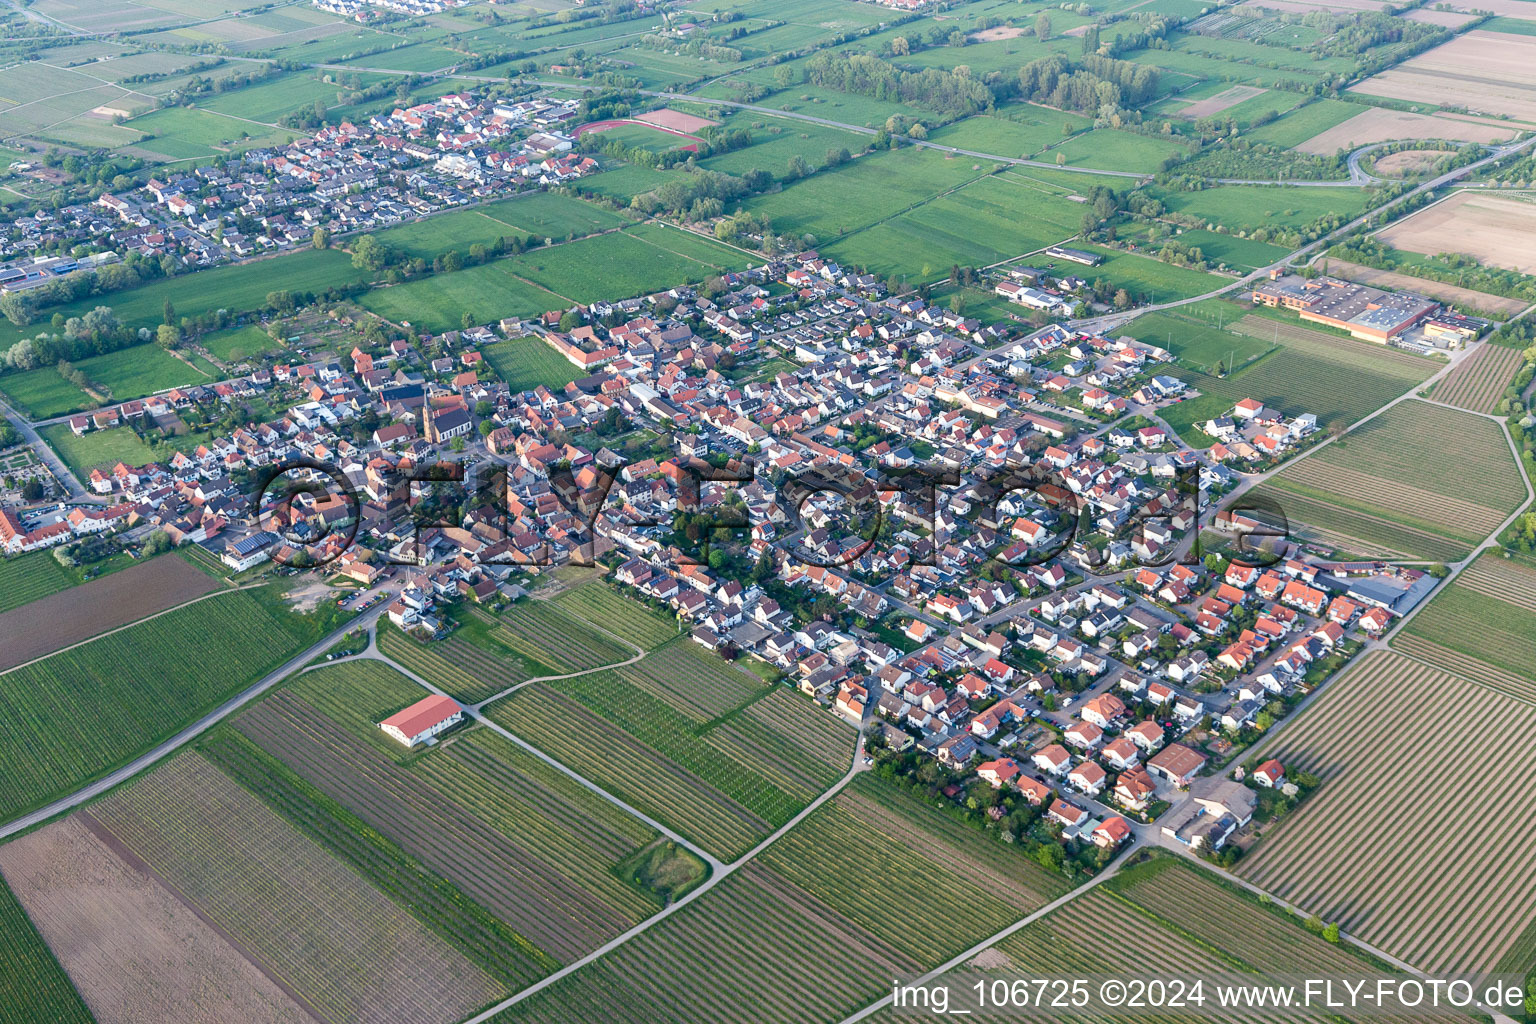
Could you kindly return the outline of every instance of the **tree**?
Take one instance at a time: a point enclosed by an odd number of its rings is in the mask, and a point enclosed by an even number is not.
[[[1122,310],[1130,308],[1132,304],[1132,300],[1128,292],[1125,288],[1120,288],[1116,290],[1113,300],[1116,309]]]
[[[174,349],[179,345],[181,338],[180,328],[170,324],[162,324],[156,330],[156,344],[163,349],[168,350]]]
[[[1090,25],[1085,32],[1082,38],[1082,54],[1086,55],[1097,52],[1100,44],[1099,35],[1099,29],[1097,25]]]
[[[174,307],[169,297],[164,300],[163,307],[163,323],[167,325],[173,325],[176,323]]]
[[[477,264],[482,264],[486,262],[488,258],[488,251],[486,246],[481,243],[475,243],[470,246],[469,253],[471,261]]]
[[[317,250],[321,250],[329,248],[331,235],[328,229],[318,226],[313,230],[312,241],[313,248]]]
[[[465,310],[461,317],[461,329],[467,331],[475,326],[475,317],[471,311]]]
[[[1058,151],[1055,161],[1058,166],[1064,166],[1066,162],[1065,153]]]
[[[488,418],[480,422],[478,430],[482,437],[488,437],[496,428],[494,422]]]
[[[795,179],[807,177],[811,174],[811,169],[808,163],[803,156],[796,154],[789,159],[788,164],[788,174],[790,178]]]
[[[786,64],[782,64],[775,68],[774,75],[776,83],[780,89],[788,88],[794,84],[795,74],[793,68]]]
[[[1037,17],[1034,24],[1035,34],[1040,42],[1045,42],[1050,38],[1052,30],[1051,20],[1048,13],[1042,11]]]
[[[21,492],[23,499],[28,502],[36,502],[42,500],[44,493],[44,488],[40,479],[36,477],[32,477],[23,485]]]
[[[1337,944],[1340,940],[1340,930],[1337,923],[1330,923],[1322,930],[1322,935],[1325,940],[1331,943]]]
[[[457,250],[449,250],[442,254],[442,262],[443,270],[447,272],[456,272],[462,269],[462,257]]]
[[[354,268],[376,272],[383,269],[389,262],[390,254],[388,247],[371,234],[366,234],[355,240],[352,245],[352,263]]]
[[[561,331],[569,333],[582,325],[582,319],[580,314],[576,310],[572,309],[563,314],[559,322],[559,326]]]

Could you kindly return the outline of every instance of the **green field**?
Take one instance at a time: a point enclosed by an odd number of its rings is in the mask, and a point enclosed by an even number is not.
[[[175,159],[208,156],[218,153],[264,145],[285,143],[298,135],[280,128],[271,128],[209,110],[184,107],[168,107],[133,118],[123,125],[150,137],[135,144],[139,147]]]
[[[1393,644],[1405,653],[1529,703],[1536,703],[1536,667],[1529,656],[1536,628],[1536,572],[1509,568],[1490,553],[1439,593],[1409,623],[1403,633],[1427,641],[1431,646],[1422,646],[1402,637]]]
[[[1322,427],[1355,422],[1425,380],[1437,366],[1428,359],[1345,338],[1335,338],[1275,320],[1272,325],[1250,315],[1236,328],[1259,344],[1267,342],[1276,349],[1223,378],[1185,365],[1169,370],[1203,393],[1162,410],[1160,414],[1191,445],[1204,448],[1213,442],[1197,425],[1229,410],[1239,400],[1252,397],[1292,417],[1308,411],[1317,416]],[[1208,336],[1199,351],[1219,355],[1221,341]],[[1198,340],[1202,333],[1191,331]]]
[[[220,360],[233,363],[281,350],[280,344],[274,341],[267,331],[253,324],[202,336],[197,342]]]
[[[1191,192],[1153,191],[1169,210],[1226,226],[1234,230],[1264,227],[1301,228],[1328,214],[1354,215],[1364,211],[1367,198],[1365,190],[1343,187],[1221,185]]]
[[[1059,263],[1056,269],[1069,271],[1091,282],[1106,280],[1114,287],[1126,289],[1133,298],[1153,303],[1189,298],[1218,290],[1231,283],[1232,279],[1163,263],[1152,258],[1090,245],[1077,247],[1102,254],[1106,259],[1097,266],[1091,267],[1068,263]]]
[[[882,275],[901,274],[916,279],[929,279],[953,265],[988,266],[1068,239],[1081,228],[1083,206],[1065,197],[1068,191],[1021,176],[1006,174],[985,177],[824,247],[824,252],[844,264],[863,267]]]
[[[1101,127],[1075,137],[1054,147],[1047,156],[1054,161],[1056,153],[1064,155],[1068,165],[1123,171],[1156,173],[1163,162],[1171,157],[1182,156],[1188,152],[1187,148],[1174,141]]]
[[[33,419],[50,418],[94,405],[91,398],[60,375],[54,367],[46,366],[30,370],[10,373],[0,376],[0,389],[17,409]]]
[[[326,72],[288,73],[236,90],[217,94],[198,101],[207,110],[273,124],[288,115],[313,108],[317,99],[329,106],[335,104],[341,91],[337,85],[321,82],[317,76]]]
[[[699,163],[710,170],[740,175],[759,167],[781,178],[788,174],[788,163],[793,156],[801,156],[813,169],[823,166],[829,150],[847,149],[851,154],[862,148],[867,137],[844,130],[754,114],[751,118],[736,118],[725,123],[732,130],[745,128],[752,131],[754,139],[752,146],[707,158]]]
[[[753,262],[750,257],[709,240],[681,231],[646,224],[535,250],[525,254],[368,293],[360,301],[363,306],[391,320],[407,321],[419,328],[440,332],[458,327],[466,310],[481,324],[507,317],[531,317],[552,309],[565,309],[572,305],[645,294],[688,282],[699,282],[726,269],[741,269]]]
[[[75,364],[89,380],[106,388],[115,403],[186,385],[209,383],[216,379],[153,344],[145,344],[86,359]]]
[[[367,280],[368,274],[352,267],[349,255],[338,250],[305,250],[160,280],[126,291],[90,297],[61,306],[44,308],[40,314],[45,320],[57,312],[67,316],[81,316],[100,305],[110,306],[127,327],[154,327],[162,322],[164,300],[171,299],[177,316],[196,316],[223,308],[235,312],[255,310],[263,306],[270,291],[287,290],[297,293],[316,292]],[[7,346],[42,329],[38,326],[18,327],[6,321],[0,323],[0,346]]]
[[[1237,318],[1229,318],[1225,328],[1174,311],[1144,313],[1119,331],[1143,342],[1168,349],[1180,361],[1180,365],[1210,372],[1221,366],[1232,372],[1268,352],[1274,346],[1250,335],[1234,331],[1230,324]]]
[[[679,171],[663,171],[631,164],[625,164],[605,158],[603,162],[605,170],[580,180],[573,185],[574,189],[583,194],[615,199],[627,203],[635,196],[652,191],[683,173]]]
[[[1001,107],[996,114],[979,114],[938,128],[929,134],[929,141],[962,149],[1011,157],[1031,158],[1049,145],[1060,143],[1070,133],[1076,133],[1091,125],[1091,120],[1069,112],[1055,111],[1025,103]]]
[[[586,235],[626,224],[623,218],[601,207],[562,195],[536,193],[469,209],[460,209],[438,214],[416,222],[387,229],[376,234],[379,240],[408,255],[428,259],[448,250],[455,250],[465,257],[475,243],[491,246],[501,237],[543,240]]]
[[[584,773],[719,856],[735,856],[787,819],[845,771],[853,736],[846,726],[810,703],[684,643],[671,642],[635,665],[522,688],[487,709],[492,719]]]
[[[862,156],[833,173],[821,173],[796,182],[781,191],[756,197],[743,204],[754,214],[770,218],[777,232],[794,235],[813,234],[823,243],[897,215],[963,183],[980,177],[994,169],[994,164],[978,164],[974,158],[950,158],[931,150],[908,148]]]
[[[499,377],[515,392],[527,391],[541,385],[557,392],[568,383],[579,378],[582,372],[538,337],[526,337],[496,343],[481,350],[486,360]]]
[[[885,783],[865,775],[746,866],[654,928],[497,1016],[498,1024],[533,1021],[543,1024],[784,1024],[840,1020],[889,990],[890,978],[919,974],[1039,907],[1065,887],[1019,851],[971,829]],[[895,913],[891,893],[922,892],[925,913]],[[848,970],[847,950],[857,949],[862,970]],[[770,984],[762,977],[762,964],[772,962],[776,976]],[[666,991],[656,988],[656,978],[666,978]]]
[[[52,1024],[91,1024],[93,1018],[68,977],[10,889],[0,880],[0,961],[6,965],[0,975],[0,1021],[4,1024],[30,1024],[46,1021]]]
[[[167,457],[161,453],[167,449],[149,446],[129,427],[121,427],[104,430],[93,430],[82,436],[76,437],[67,422],[40,428],[39,433],[86,486],[90,470],[99,467],[109,468],[120,461],[136,467]]]
[[[65,568],[48,552],[42,551],[24,555],[0,559],[0,612],[7,611],[75,585],[79,582],[71,570]]]
[[[11,725],[0,747],[0,819],[7,820],[69,792],[162,741],[320,637],[325,627],[315,615],[301,617],[280,609],[277,593],[270,591],[220,594],[0,675],[0,712]]]

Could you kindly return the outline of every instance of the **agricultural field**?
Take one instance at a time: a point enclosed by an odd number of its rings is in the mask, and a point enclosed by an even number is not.
[[[602,582],[591,581],[562,591],[549,601],[571,618],[600,624],[603,629],[626,641],[651,650],[679,635],[679,626],[675,620]]]
[[[366,740],[393,759],[404,762],[413,755],[379,728],[380,721],[423,698],[421,687],[385,662],[370,658],[315,666],[294,677],[284,688],[335,723],[348,729],[356,736]]]
[[[916,280],[930,279],[953,265],[988,266],[1067,239],[1081,229],[1083,206],[1066,198],[1064,189],[1033,180],[1006,174],[984,177],[885,221],[845,236],[822,250],[845,265],[863,266],[880,275],[902,274]]]
[[[1374,971],[1377,965],[1344,945],[1334,945],[1306,931],[1298,920],[1221,881],[1208,871],[1160,851],[1150,851],[1093,892],[1086,893],[997,943],[965,965],[966,979],[954,983],[951,1011],[959,1007],[958,996],[969,993],[973,975],[994,972],[999,979],[1013,980],[1024,963],[1043,976],[1154,974],[1206,977],[1242,973],[1297,974],[1315,970],[1348,976]],[[869,1019],[886,1024],[911,1018],[912,1011],[899,1012],[887,1007]],[[1241,1011],[1222,1014],[1208,1006],[1202,1018],[1236,1022],[1251,1018]],[[971,1014],[971,1019],[989,1023],[1018,1019],[1018,1014]],[[1052,1012],[1053,1018],[1077,1024],[1100,1016]],[[1369,1017],[1340,1015],[1339,1020],[1363,1020]]]
[[[1221,232],[1199,228],[1183,228],[1170,238],[1164,237],[1146,244],[1148,251],[1156,251],[1167,241],[1174,241],[1198,250],[1207,263],[1218,268],[1223,264],[1230,269],[1245,272],[1268,266],[1287,258],[1290,250],[1272,244],[1238,236],[1229,232]],[[1139,242],[1142,225],[1133,225],[1130,229],[1118,231],[1118,237],[1124,242]]]
[[[164,301],[170,299],[178,316],[198,316],[224,307],[234,313],[262,308],[270,291],[319,292],[367,279],[367,274],[352,267],[349,255],[338,250],[303,250],[154,281],[132,289],[101,296],[94,296],[41,311],[46,319],[57,312],[67,317],[81,316],[100,305],[110,306],[125,326],[153,328],[162,322]],[[0,346],[7,347],[22,338],[34,336],[41,327],[18,327],[6,321],[0,323]]]
[[[73,985],[9,888],[0,882],[0,960],[7,966],[0,983],[0,1016],[5,1022],[48,1021],[57,1024],[90,1024],[92,1017]]]
[[[135,1021],[148,1019],[167,1024],[208,1024],[209,992],[218,992],[218,1009],[238,1019],[286,1024],[311,1024],[316,1019],[217,930],[118,843],[110,843],[86,824],[94,820],[78,813],[0,846],[0,869],[67,974],[64,984],[79,992],[91,1013],[58,1005],[59,1020]],[[19,1022],[57,1019],[41,1015],[12,1018]],[[7,1000],[7,1007],[27,1006],[27,1000]]]
[[[824,165],[829,151],[847,149],[852,153],[862,148],[866,137],[846,130],[769,117],[754,112],[750,119],[732,120],[726,123],[729,129],[747,128],[753,133],[754,143],[748,147],[704,159],[699,164],[711,170],[739,175],[758,168],[767,170],[781,178],[787,176],[789,160],[799,155],[813,168]]]
[[[1522,352],[1517,349],[1485,343],[1462,362],[1436,385],[1433,397],[1437,401],[1475,412],[1492,413],[1501,401],[1523,363]]]
[[[80,583],[78,572],[64,567],[47,550],[28,554],[0,559],[0,613],[6,613]]]
[[[1307,771],[1322,779],[1322,788],[1277,826],[1271,828],[1237,866],[1242,877],[1429,973],[1492,970],[1536,919],[1536,876],[1526,869],[1526,849],[1536,813],[1523,802],[1504,802],[1491,814],[1487,800],[1467,797],[1485,791],[1487,765],[1527,762],[1535,753],[1536,708],[1394,654],[1372,651],[1265,750],[1293,771]],[[1371,843],[1340,843],[1341,822],[1354,834],[1373,836]],[[1476,748],[1476,757],[1437,755]]]
[[[88,395],[62,377],[52,365],[0,375],[0,391],[16,409],[34,419],[46,419],[94,406],[96,402]]]
[[[980,114],[954,122],[930,132],[929,141],[961,149],[1003,156],[1025,158],[1033,157],[1050,145],[1060,143],[1062,139],[1092,125],[1088,119],[1069,112],[1062,112],[1025,103],[1005,105],[994,114]]]
[[[1248,140],[1285,148],[1297,147],[1337,125],[1359,114],[1366,109],[1357,104],[1331,99],[1319,99],[1292,110],[1270,123],[1248,131],[1245,136]]]
[[[777,233],[797,235],[813,234],[822,244],[908,211],[957,186],[979,178],[995,169],[995,164],[979,163],[973,158],[947,157],[929,149],[909,148],[861,156],[832,173],[819,173],[798,181],[779,192],[753,197],[743,206],[755,215],[770,218]]]
[[[1426,115],[1373,106],[1295,146],[1298,151],[1328,157],[1341,150],[1348,151],[1373,143],[1413,139],[1444,140],[1485,144],[1506,142],[1515,134],[1514,130],[1489,124],[1434,115]]]
[[[482,701],[535,677],[549,673],[545,666],[527,663],[514,657],[512,651],[500,645],[491,647],[484,643],[475,643],[467,635],[452,635],[445,639],[424,643],[406,635],[390,625],[379,627],[378,648],[394,661],[431,682],[459,700],[467,702]]]
[[[491,246],[501,237],[543,241],[587,235],[621,226],[627,222],[622,217],[598,206],[557,194],[535,193],[472,208],[449,211],[375,233],[378,239],[405,254],[429,260],[451,249],[466,258],[473,244]]]
[[[1079,247],[1105,256],[1104,262],[1094,267],[1081,267],[1071,264],[1065,265],[1089,281],[1106,280],[1116,288],[1125,288],[1134,297],[1144,297],[1153,302],[1189,298],[1218,290],[1231,283],[1231,278],[1175,266],[1144,256],[1087,245]]]
[[[559,392],[567,384],[583,375],[573,364],[538,337],[525,337],[498,342],[481,350],[487,363],[514,393],[525,392],[540,386]]]
[[[237,117],[193,107],[170,107],[143,114],[124,123],[124,127],[142,133],[134,147],[175,160],[208,156],[261,146],[287,143],[298,134],[277,127],[268,127]]]
[[[568,875],[563,864],[537,855],[526,837],[506,835],[456,797],[456,791],[436,789],[410,768],[398,764],[288,691],[277,692],[238,718],[234,728],[329,800],[334,802],[521,935],[523,983],[549,972],[553,964],[576,959],[628,928],[649,910],[645,900],[615,879],[607,890],[589,889]],[[459,738],[443,739],[426,757],[435,759]]]
[[[1536,227],[1536,202],[1503,196],[1483,195],[1470,191],[1462,191],[1423,209],[1379,232],[1377,238],[1395,248],[1430,255],[1452,252],[1468,255],[1485,264],[1530,274],[1536,271],[1536,256],[1531,251],[1529,240]]]
[[[262,968],[325,1018],[353,1020],[369,1024],[449,1024],[503,994],[506,990],[356,874],[193,751],[187,751],[129,787],[117,791],[82,815],[94,822],[259,961]]]
[[[1349,87],[1360,94],[1427,104],[1452,105],[1494,115],[1505,115],[1517,121],[1536,122],[1536,36],[1508,34],[1475,29]]]
[[[1363,190],[1340,187],[1222,185],[1190,192],[1154,190],[1153,194],[1171,211],[1200,218],[1236,231],[1265,227],[1301,228],[1328,214],[1353,215],[1364,211],[1367,196]]]
[[[1235,325],[1238,331],[1260,342],[1268,342],[1274,350],[1224,378],[1176,365],[1169,371],[1201,392],[1200,396],[1163,409],[1160,414],[1185,440],[1202,447],[1212,443],[1198,425],[1229,410],[1237,401],[1250,396],[1291,416],[1307,412],[1315,414],[1323,427],[1357,421],[1426,379],[1438,366],[1432,360],[1373,344],[1325,334],[1276,319],[1246,315]]]
[[[1496,552],[1488,552],[1466,569],[1448,586],[1439,591],[1394,640],[1395,649],[1434,666],[1523,701],[1536,705],[1536,666],[1529,655],[1536,636],[1536,571],[1506,560]]]
[[[192,600],[220,588],[220,582],[173,554],[167,554],[81,585],[62,590],[0,614],[0,672]],[[49,553],[46,561],[59,566]],[[45,571],[45,579],[57,578]]]
[[[579,764],[583,773],[720,857],[735,856],[796,812],[841,775],[851,755],[852,734],[843,723],[741,670],[683,644],[670,644],[631,666],[527,686],[486,709],[492,719],[565,763]]]
[[[928,969],[1061,893],[1062,882],[1007,846],[977,834],[883,782],[862,777],[742,869],[668,919],[609,954],[498,1015],[497,1024],[535,1020],[543,1024],[684,1024],[706,1019],[724,1024],[798,1024],[806,1020],[839,1020],[881,995],[891,979]],[[927,914],[893,913],[890,892],[923,891]],[[861,971],[845,968],[848,949],[860,950]],[[760,966],[769,960],[778,966],[769,978]],[[664,990],[653,983],[656,978],[669,979]]]
[[[278,609],[280,599],[275,592],[244,591],[221,594],[0,675],[0,715],[13,724],[0,747],[0,819],[7,820],[74,789],[172,735],[321,636],[325,625],[312,616],[302,617]]]
[[[1175,141],[1105,128],[1099,128],[1074,137],[1051,148],[1050,153],[1064,155],[1067,165],[1123,171],[1133,171],[1150,174],[1158,171],[1165,160],[1186,155],[1188,149]]]
[[[633,650],[611,639],[603,633],[561,613],[545,602],[520,601],[501,614],[500,623],[490,633],[492,638],[526,658],[546,666],[557,674],[578,673],[616,664],[635,656]]]
[[[1420,401],[1408,401],[1392,408],[1328,446],[1291,465],[1268,481],[1279,490],[1335,505],[1358,514],[1377,517],[1465,544],[1476,544],[1495,531],[1526,497],[1525,488],[1499,424],[1486,419]],[[1479,480],[1478,490],[1470,493],[1464,483]],[[1455,439],[1455,443],[1427,443],[1432,439]]]

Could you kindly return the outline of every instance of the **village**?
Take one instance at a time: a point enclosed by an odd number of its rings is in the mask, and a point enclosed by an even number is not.
[[[1287,417],[1245,398],[1207,427],[1221,442],[1202,454],[1184,447],[1156,416],[1185,391],[1162,348],[1050,326],[1021,336],[1017,325],[986,325],[912,298],[887,299],[879,282],[807,254],[722,277],[712,298],[690,288],[352,350],[345,358],[293,364],[275,356],[244,378],[174,390],[68,418],[72,433],[141,429],[190,409],[258,398],[283,412],[157,464],[96,469],[81,484],[96,500],[41,513],[0,510],[0,549],[17,554],[112,531],[127,544],[155,535],[209,549],[234,573],[311,567],[389,601],[389,621],[426,639],[451,633],[457,603],[510,603],[554,566],[598,563],[625,592],[678,618],[697,644],[730,658],[760,659],[829,713],[863,726],[885,770],[911,773],[931,761],[957,797],[976,781],[1033,809],[1035,830],[1074,851],[1111,851],[1143,827],[1217,858],[1255,817],[1260,786],[1293,803],[1302,794],[1273,760],[1237,784],[1225,773],[1248,747],[1429,590],[1425,572],[1378,563],[1325,563],[1284,542],[1278,550],[1244,546],[1260,521],[1214,510],[1216,501],[1320,436],[1314,415]],[[545,348],[584,375],[563,388],[512,392],[483,356],[503,339]],[[293,495],[255,484],[274,475],[328,485],[330,493]],[[902,480],[920,466],[949,475],[942,484]],[[426,733],[458,711],[433,707]],[[490,485],[496,501],[459,503]]]

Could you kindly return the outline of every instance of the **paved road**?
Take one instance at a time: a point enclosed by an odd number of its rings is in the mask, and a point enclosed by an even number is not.
[[[0,399],[0,414],[13,423],[26,442],[32,445],[39,458],[43,460],[55,477],[66,490],[69,500],[103,503],[109,499],[87,491],[81,482],[37,433],[33,423],[17,412],[4,401]]]
[[[87,785],[69,796],[0,826],[0,841],[73,809],[135,776],[186,745],[321,654],[344,635],[364,624],[372,625],[387,605],[381,602],[379,607],[335,630],[174,736],[126,765]]]

